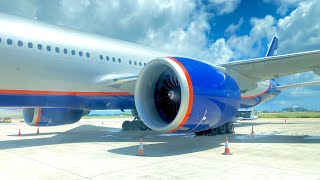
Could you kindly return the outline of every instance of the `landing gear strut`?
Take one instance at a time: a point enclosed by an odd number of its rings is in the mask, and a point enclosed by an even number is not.
[[[213,136],[219,134],[230,134],[234,133],[234,127],[233,122],[229,122],[227,123],[222,125],[222,126],[215,128],[209,129],[204,131],[196,132],[195,134],[198,136]]]
[[[131,112],[134,117],[133,121],[131,121],[127,120],[123,122],[122,126],[122,130],[125,131],[135,131],[140,130],[142,131],[149,130],[149,129],[143,122],[139,116],[136,110],[131,110]]]

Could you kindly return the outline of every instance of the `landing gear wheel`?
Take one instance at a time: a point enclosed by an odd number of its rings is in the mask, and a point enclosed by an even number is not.
[[[208,130],[207,131],[207,135],[209,136],[213,136],[218,134],[218,128],[213,128]]]
[[[134,130],[132,131],[140,129],[139,126],[140,128],[140,122],[138,121],[132,121],[131,124],[131,130]]]
[[[134,116],[134,117],[133,121],[124,121],[122,125],[122,130],[125,131],[139,131],[137,130],[145,131],[150,129],[144,124],[144,123],[139,116],[136,110],[135,109],[131,111],[133,116]]]
[[[142,121],[139,121],[139,128],[141,131],[145,131],[149,129]]]
[[[226,125],[225,123],[224,125],[223,125],[219,127],[218,126],[218,130],[219,134],[225,134],[226,132],[226,128],[227,130]]]
[[[230,122],[226,124],[226,131],[229,135],[230,134],[234,133],[234,127],[233,122]]]
[[[206,131],[198,131],[200,132],[195,132],[195,135],[198,136],[202,136],[206,134]]]
[[[123,131],[130,131],[131,129],[131,122],[127,120],[122,123],[122,127]]]

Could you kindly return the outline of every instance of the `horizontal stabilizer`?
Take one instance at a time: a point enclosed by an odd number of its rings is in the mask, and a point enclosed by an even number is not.
[[[277,89],[282,90],[290,88],[293,88],[305,86],[318,85],[320,84],[320,81],[315,81],[311,82],[301,83],[288,85],[278,86]]]

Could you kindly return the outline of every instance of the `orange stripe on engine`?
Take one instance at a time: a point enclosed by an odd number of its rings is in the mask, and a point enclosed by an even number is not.
[[[193,88],[191,79],[189,74],[186,69],[179,61],[174,58],[170,57],[167,57],[172,60],[180,66],[184,73],[187,79],[189,90],[189,97],[188,108],[186,113],[182,121],[179,125],[179,127],[183,127],[186,122],[188,119],[191,113],[193,102],[193,97],[194,99],[193,94],[194,96],[193,92]],[[179,128],[178,129],[174,129],[168,132],[168,133],[172,133],[178,130]]]
[[[40,108],[39,107],[38,114],[35,124],[37,126],[39,123],[41,117],[41,113],[42,109]]]

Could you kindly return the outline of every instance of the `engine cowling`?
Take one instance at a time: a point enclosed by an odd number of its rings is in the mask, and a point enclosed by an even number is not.
[[[27,124],[31,126],[55,126],[68,124],[72,124],[78,122],[81,118],[83,114],[83,110],[76,110],[64,108],[25,108],[24,110],[23,108],[23,113],[24,119]]]
[[[144,123],[150,128],[158,132],[167,133],[177,133],[196,132],[212,128],[218,127],[228,122],[232,121],[240,105],[240,90],[235,80],[225,73],[212,66],[202,62],[186,58],[174,57],[176,58],[169,57],[167,58],[159,58],[149,62],[141,71],[137,80],[135,91],[135,101],[137,110]]]

